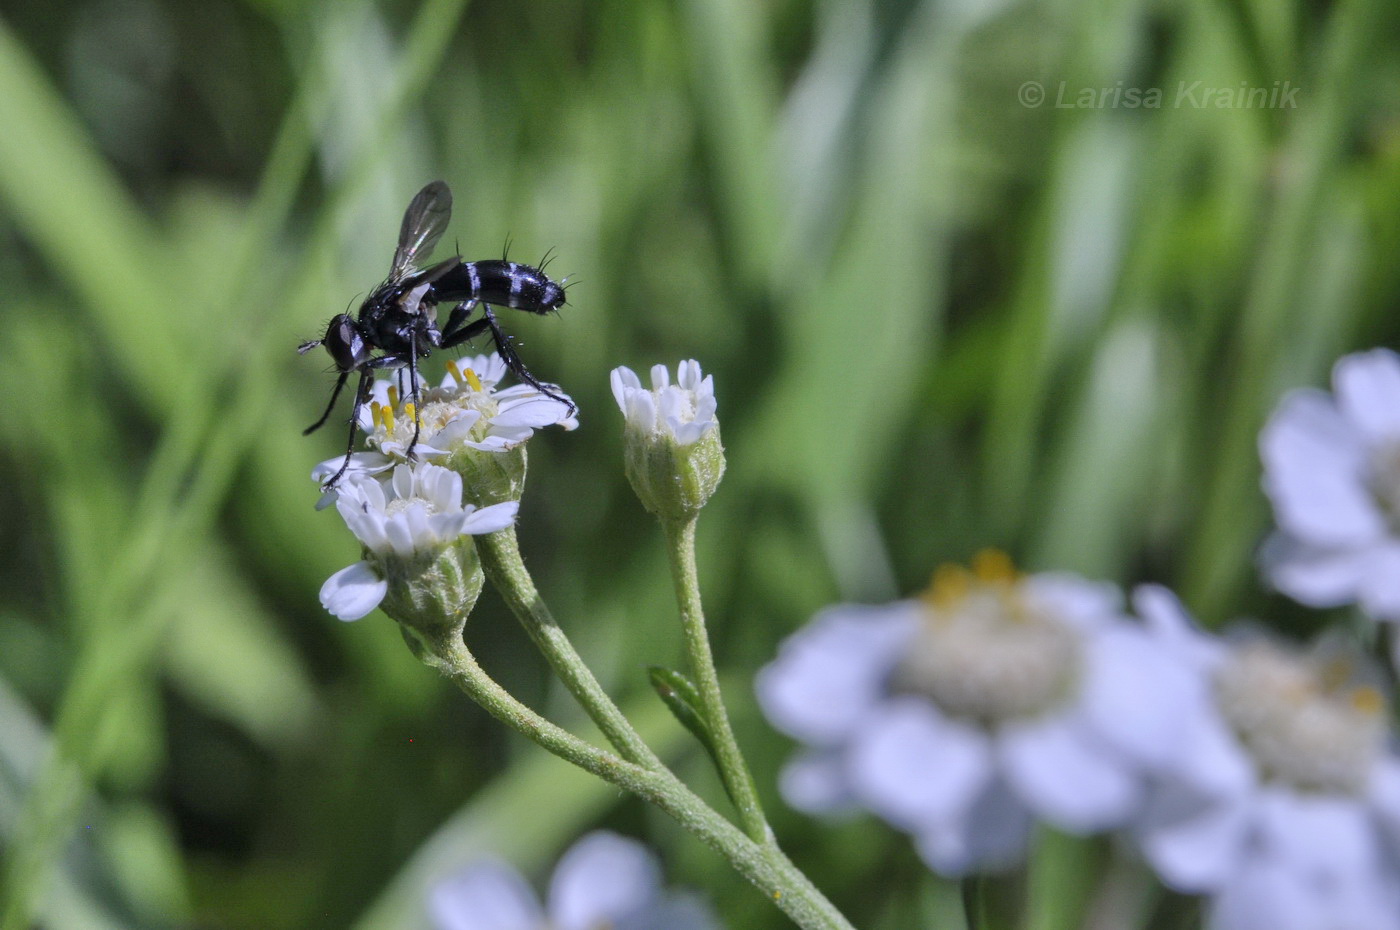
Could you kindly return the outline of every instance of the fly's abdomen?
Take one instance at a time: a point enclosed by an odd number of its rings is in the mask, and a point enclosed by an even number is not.
[[[484,303],[537,313],[546,313],[564,304],[564,290],[536,267],[504,260],[486,260],[464,264],[464,271],[473,278],[475,297]]]

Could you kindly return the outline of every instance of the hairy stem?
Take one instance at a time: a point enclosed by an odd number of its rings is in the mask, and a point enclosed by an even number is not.
[[[767,844],[776,843],[763,813],[754,782],[736,740],[724,705],[702,609],[695,555],[696,517],[678,521],[662,520],[667,540],[667,548],[691,671],[702,703],[702,711],[714,744],[715,756],[726,790],[736,806],[745,832],[756,842]]]
[[[552,753],[656,805],[722,855],[804,930],[854,930],[849,923],[789,860],[773,847],[755,842],[701,800],[665,768],[653,768],[633,763],[593,746],[547,720],[517,700],[485,673],[457,634],[449,631],[431,642],[410,631],[416,654],[427,664],[441,672],[492,715]]]
[[[550,613],[524,565],[514,528],[509,527],[501,531],[476,537],[477,548],[485,574],[543,653],[556,673],[625,760],[652,770],[665,770],[664,765],[607,695]]]

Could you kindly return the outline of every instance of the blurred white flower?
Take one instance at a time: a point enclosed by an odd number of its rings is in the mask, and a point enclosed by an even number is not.
[[[479,509],[462,503],[462,478],[455,472],[427,463],[396,466],[388,483],[364,474],[349,476],[342,480],[336,505],[344,521],[366,549],[366,558],[332,575],[321,588],[320,601],[330,613],[347,622],[363,617],[382,602],[388,587],[384,563],[392,558],[401,561],[432,557],[462,536],[494,532],[512,524],[519,504],[510,502]]]
[[[686,360],[678,365],[676,383],[671,383],[669,371],[663,364],[651,368],[651,389],[644,388],[638,376],[628,367],[618,367],[612,371],[610,380],[614,397],[629,426],[645,434],[663,436],[680,445],[691,445],[717,426],[716,413],[717,404],[714,394],[712,375],[702,376],[698,361]]]
[[[1211,926],[1220,930],[1379,930],[1400,926],[1400,760],[1389,750],[1386,702],[1356,658],[1323,641],[1308,654],[1288,648],[1257,633],[1222,641],[1198,632],[1173,594],[1149,585],[1135,593],[1137,610],[1153,629],[1162,652],[1198,670],[1195,692],[1179,700],[1175,708],[1185,727],[1185,737],[1154,785],[1136,831],[1145,856],[1168,885],[1180,891],[1211,894]]]
[[[1400,620],[1400,356],[1384,348],[1343,357],[1333,370],[1334,394],[1308,388],[1287,395],[1261,433],[1260,449],[1265,469],[1264,488],[1271,500],[1280,531],[1263,550],[1264,568],[1277,589],[1307,605],[1323,607],[1356,602],[1377,619]]]
[[[358,423],[375,451],[355,452],[341,484],[358,475],[377,475],[406,460],[407,446],[413,440],[415,408],[419,419],[420,433],[415,452],[420,459],[444,456],[465,448],[489,453],[509,451],[530,439],[535,430],[554,425],[573,431],[579,424],[568,405],[543,394],[527,384],[495,389],[508,370],[498,355],[493,354],[446,361],[447,374],[437,386],[423,386],[417,406],[400,398],[395,378],[376,380],[370,401],[361,407]],[[312,479],[322,484],[341,468],[342,456],[318,464],[312,472]],[[339,489],[330,489],[317,504],[318,510],[334,502]]]
[[[691,896],[664,892],[661,886],[661,871],[655,856],[640,843],[604,830],[585,835],[561,857],[550,883],[546,906],[542,906],[527,882],[513,868],[496,862],[484,862],[439,882],[430,893],[427,907],[438,930],[715,930],[718,926],[707,907]]]
[[[756,685],[760,702],[772,723],[810,748],[784,771],[783,792],[793,806],[818,812],[861,806],[914,835],[919,851],[931,868],[950,875],[1011,864],[1022,855],[1032,818],[1039,817],[1065,830],[1082,833],[1112,828],[1139,813],[1149,771],[1165,763],[1179,739],[1174,703],[1191,691],[1191,669],[1159,660],[1148,634],[1122,615],[1118,589],[1067,575],[1018,575],[1000,553],[982,553],[971,572],[955,566],[942,567],[924,598],[877,607],[839,606],[826,610],[784,643],[777,659],[761,671]]]

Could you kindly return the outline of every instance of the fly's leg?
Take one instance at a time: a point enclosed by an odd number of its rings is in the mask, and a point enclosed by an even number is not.
[[[413,407],[414,430],[412,439],[407,449],[406,458],[410,461],[416,460],[416,446],[419,440],[421,429],[420,407],[418,394],[419,386],[417,367],[417,345],[416,334],[410,332],[409,339],[408,368],[409,374],[410,392],[408,396]],[[400,368],[400,378],[403,373]]]
[[[526,367],[514,350],[509,337],[502,331],[496,318],[488,305],[483,305],[484,319],[490,330],[498,353],[510,371],[523,382],[530,385],[543,394],[567,406],[571,417],[577,410],[576,406],[568,399],[538,380]]]
[[[477,321],[470,337],[457,336],[459,329],[468,321],[478,302],[475,298],[457,304],[451,312],[447,322],[441,333],[441,346],[446,347],[455,346],[485,330],[485,326],[479,325],[485,321]]]
[[[303,431],[303,435],[308,435],[323,426],[333,410],[339,395],[346,384],[350,371],[341,371],[328,404],[322,416],[313,424]]]
[[[367,368],[362,368],[356,390],[355,399],[350,420],[350,428],[345,457],[340,468],[323,486],[323,490],[330,490],[335,486],[348,469],[354,449],[356,430],[358,426],[358,417],[361,409],[371,396],[370,385],[372,381],[371,371]],[[348,372],[342,376],[342,385]]]

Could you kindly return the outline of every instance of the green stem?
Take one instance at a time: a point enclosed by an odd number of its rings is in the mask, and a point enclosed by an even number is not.
[[[754,842],[702,801],[665,768],[656,769],[633,763],[586,743],[523,705],[485,673],[456,632],[449,632],[430,642],[417,633],[409,633],[424,649],[416,651],[424,662],[440,671],[493,716],[556,755],[656,805],[722,855],[804,930],[854,930],[848,922],[794,865],[775,848]]]
[[[702,704],[702,710],[714,744],[715,757],[726,789],[737,809],[744,829],[754,841],[766,844],[775,844],[775,839],[763,813],[754,782],[734,736],[724,704],[707,632],[700,595],[695,556],[696,516],[680,520],[662,520],[690,666]]]
[[[628,761],[652,770],[664,770],[665,766],[648,746],[604,691],[548,610],[523,563],[514,527],[497,532],[475,537],[478,552],[486,575],[540,649],[556,673],[617,750]]]

